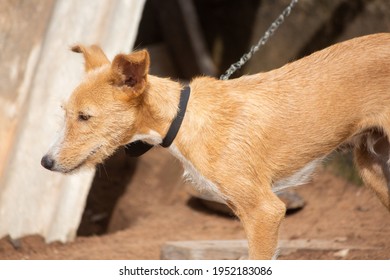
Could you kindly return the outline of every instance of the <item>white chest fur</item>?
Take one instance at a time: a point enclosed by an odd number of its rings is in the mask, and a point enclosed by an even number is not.
[[[226,200],[219,190],[215,184],[206,178],[195,168],[191,162],[182,155],[175,145],[170,145],[169,149],[172,154],[182,162],[184,169],[184,175],[185,180],[189,182],[196,188],[199,193],[199,196],[208,200],[217,201],[215,202],[225,203]]]
[[[203,176],[193,165],[189,160],[185,158],[176,146],[173,143],[169,148],[169,150],[173,156],[174,156],[182,162],[184,169],[184,178],[189,182],[198,190],[199,196],[205,199],[214,201],[222,203],[225,203],[226,200],[220,192],[215,184]],[[157,132],[152,130],[147,134],[138,134],[133,137],[130,142],[133,142],[138,140],[145,141],[154,145],[158,145],[162,140],[161,136]]]
[[[288,188],[297,186],[302,185],[308,183],[310,179],[312,174],[317,166],[323,159],[324,158],[319,158],[310,162],[305,166],[301,169],[297,171],[297,172],[286,178],[284,178],[278,181],[273,184],[272,189],[274,193],[278,193]]]

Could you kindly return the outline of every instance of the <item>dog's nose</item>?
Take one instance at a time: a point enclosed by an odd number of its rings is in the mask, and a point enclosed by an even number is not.
[[[41,161],[41,165],[45,168],[49,170],[52,170],[55,164],[55,160],[50,156],[48,155],[46,155],[42,157]]]

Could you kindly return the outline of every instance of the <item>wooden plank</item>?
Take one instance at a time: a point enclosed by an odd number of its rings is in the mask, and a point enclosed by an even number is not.
[[[197,17],[195,8],[191,0],[168,0],[164,1],[154,0],[153,3],[157,14],[159,18],[163,36],[171,52],[172,57],[180,73],[182,78],[190,79],[196,74],[202,74],[212,76],[216,76],[216,70],[211,58],[207,50],[205,42]]]
[[[1,141],[0,150],[0,185],[5,171],[4,169],[10,158],[13,145],[17,132],[19,123],[25,112],[25,106],[28,100],[28,93],[37,64],[40,50],[44,37],[45,31],[49,21],[53,6],[55,0],[42,1],[38,0],[26,1],[19,1],[7,0],[0,2],[0,113],[0,137]]]
[[[247,258],[248,253],[247,242],[246,240],[206,240],[204,241],[186,241],[168,242],[164,244],[161,250],[161,259],[166,260],[232,260],[236,259]]]
[[[229,260],[246,259],[248,256],[248,246],[246,240],[205,240],[203,241],[184,241],[168,242],[164,244],[161,250],[161,259],[166,260],[182,260],[186,259],[193,260]],[[381,248],[379,248],[346,243],[344,239],[333,240],[301,239],[294,240],[280,240],[279,243],[280,256],[285,256],[300,250],[319,250],[338,251],[337,253],[343,255],[350,250],[376,250]]]
[[[28,98],[22,112],[17,131],[11,142],[11,147],[7,147],[8,158],[0,181],[0,238],[7,235],[14,239],[27,235],[34,234],[42,235],[47,242],[56,241],[65,242],[74,239],[81,217],[87,196],[95,170],[87,170],[68,176],[44,170],[40,165],[40,159],[48,149],[59,128],[63,114],[60,105],[84,76],[82,56],[69,52],[69,46],[76,43],[90,44],[95,43],[101,44],[110,58],[118,52],[128,52],[132,48],[145,0],[136,1],[116,0],[79,1],[73,0],[56,0],[49,24],[45,28],[44,38],[30,48],[37,50],[34,56],[36,66],[31,72],[25,71],[31,74],[29,85],[24,85]],[[41,16],[32,4],[23,16],[16,19],[25,27],[31,24],[33,13],[37,18]],[[19,38],[26,33],[20,32],[19,36],[9,36],[7,44],[17,47]],[[19,1],[24,4],[30,1]],[[7,112],[8,108],[1,108]]]
[[[330,251],[353,250],[378,250],[381,248],[370,246],[366,246],[358,244],[351,244],[347,242],[346,238],[340,238],[331,240],[313,239],[305,239],[283,240],[279,240],[280,254],[281,256],[285,256],[297,251],[301,250],[326,251]]]
[[[306,1],[298,2],[289,16],[267,43],[259,52],[255,54],[245,67],[245,72],[254,73],[268,71],[280,67],[289,62],[297,59],[297,57],[322,27],[323,25],[331,19],[334,12],[344,0],[336,0],[332,1]],[[270,25],[291,1],[289,0],[276,1],[270,0],[263,0],[258,11],[255,27],[252,38],[252,44],[256,44],[266,30]]]
[[[301,50],[297,54],[297,59],[308,55],[314,52],[325,48],[332,44],[336,43],[338,39],[345,31],[350,24],[363,12],[366,0],[356,0],[354,1],[345,1],[338,4],[333,10],[329,18],[325,21],[324,21],[320,27]]]
[[[349,23],[344,30],[343,34],[339,36],[337,41],[343,41],[352,38],[364,35],[369,34],[384,32],[389,32],[390,28],[390,1],[369,1],[371,2],[364,1],[364,8],[362,12],[351,21]],[[354,4],[356,5],[355,1],[351,1],[350,4]]]

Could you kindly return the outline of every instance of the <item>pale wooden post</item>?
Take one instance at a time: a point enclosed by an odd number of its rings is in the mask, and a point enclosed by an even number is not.
[[[1,94],[0,100],[3,104],[0,108],[0,124],[7,124],[0,128],[1,145],[0,154],[0,238],[9,235],[13,238],[18,238],[32,234],[41,234],[47,242],[56,241],[66,242],[74,238],[79,224],[94,172],[90,170],[67,176],[45,170],[40,165],[40,160],[54,139],[62,120],[61,104],[83,77],[83,63],[81,55],[70,52],[69,47],[76,43],[90,44],[97,43],[101,45],[111,59],[116,52],[129,52],[134,42],[145,0],[100,0],[94,1],[56,0],[45,32],[39,40],[31,40],[31,46],[25,49],[29,51],[27,56],[23,55],[24,78],[14,90],[12,98]],[[26,30],[20,30],[19,36],[31,36],[36,32],[34,28],[29,28],[31,19],[47,21],[49,8],[43,12],[31,10],[31,15],[27,14],[23,17],[5,19],[13,22],[22,21]],[[18,36],[10,36],[2,41],[15,49],[15,60],[18,64]],[[12,7],[12,2],[7,9],[0,11],[0,21],[4,20],[2,14],[19,7]],[[10,66],[11,71],[18,72],[17,66]],[[2,69],[0,73],[7,71]]]

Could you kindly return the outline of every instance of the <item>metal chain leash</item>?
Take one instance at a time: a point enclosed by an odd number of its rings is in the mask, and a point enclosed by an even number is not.
[[[228,70],[222,75],[220,76],[220,80],[227,80],[234,72],[242,67],[253,55],[256,52],[264,45],[265,45],[269,38],[273,35],[280,25],[284,22],[286,17],[290,14],[293,7],[297,4],[298,0],[292,0],[290,4],[286,7],[276,20],[274,21],[266,31],[264,35],[260,39],[257,44],[251,47],[250,51],[242,56],[239,61],[238,61],[230,66]]]

